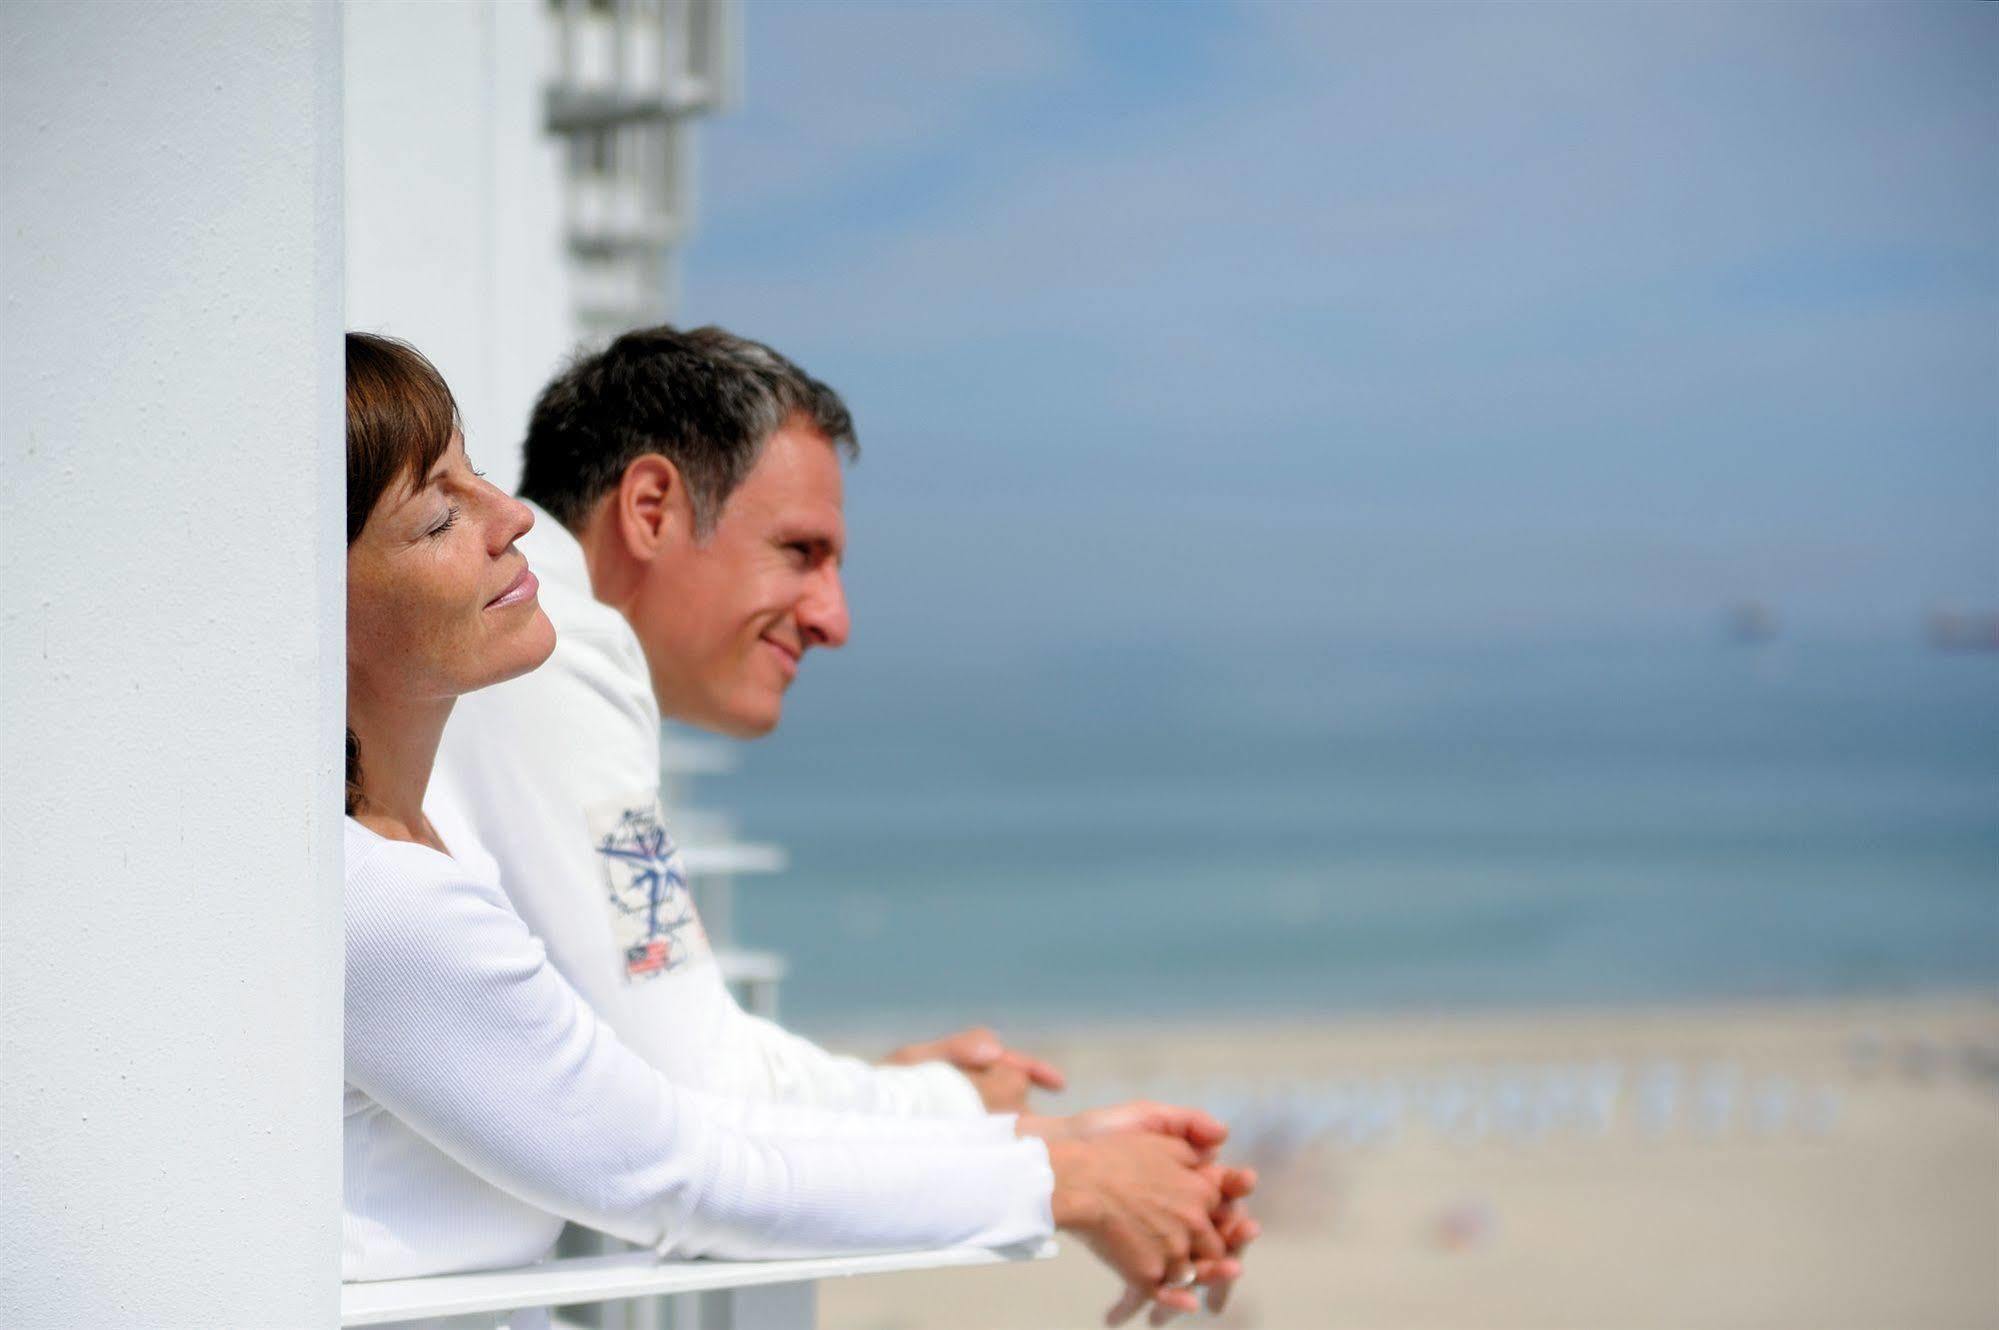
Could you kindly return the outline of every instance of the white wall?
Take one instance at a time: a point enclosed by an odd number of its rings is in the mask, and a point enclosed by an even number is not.
[[[0,1322],[10,1327],[331,1326],[337,1316],[340,1062],[340,740],[344,550],[338,7],[330,3],[191,1],[0,6],[0,753]]]
[[[511,491],[518,475],[518,447],[534,397],[573,348],[575,336],[563,243],[560,146],[542,132],[543,5],[522,0],[346,0],[347,312],[350,327],[404,337],[435,361],[458,398],[472,458],[496,483]]]

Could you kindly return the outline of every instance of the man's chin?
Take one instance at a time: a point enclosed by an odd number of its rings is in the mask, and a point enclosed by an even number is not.
[[[745,740],[763,737],[776,728],[782,716],[783,691],[746,690],[734,695],[696,688],[676,688],[673,681],[654,676],[653,691],[664,720],[724,737]]]
[[[774,731],[779,721],[774,717],[766,720],[733,724],[720,732],[728,737],[746,741],[759,739],[768,735]]]
[[[704,720],[690,722],[705,730],[738,740],[754,740],[770,734],[777,726],[781,718],[782,698],[776,698],[764,704],[718,708],[712,716]]]

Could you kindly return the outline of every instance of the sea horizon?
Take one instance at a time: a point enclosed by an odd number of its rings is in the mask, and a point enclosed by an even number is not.
[[[881,657],[801,689],[778,736],[743,749],[741,771],[699,784],[695,805],[727,808],[746,836],[786,847],[788,871],[739,883],[733,912],[740,941],[787,956],[786,1022],[819,1031],[978,1020],[1046,1024],[1675,1004],[1999,990],[1999,656],[1935,652],[1917,641],[1780,641],[1751,647],[1690,637],[1677,641],[1378,647],[1277,670],[1228,647],[1081,654],[955,670]]]

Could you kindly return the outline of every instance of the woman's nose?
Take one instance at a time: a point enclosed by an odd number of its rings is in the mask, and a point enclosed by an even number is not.
[[[490,525],[492,538],[488,543],[496,555],[503,552],[533,527],[535,518],[529,505],[488,484],[496,503],[496,513]]]

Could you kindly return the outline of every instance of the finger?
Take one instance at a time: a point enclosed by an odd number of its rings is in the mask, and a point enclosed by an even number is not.
[[[1228,1127],[1204,1111],[1199,1109],[1150,1101],[1134,1101],[1121,1107],[1134,1123],[1146,1130],[1180,1138],[1205,1155],[1219,1147],[1228,1137]]]
[[[1024,1102],[1030,1090],[1027,1076],[1012,1065],[1002,1060],[983,1068],[959,1067],[969,1076],[976,1076],[996,1093],[1008,1099]]]
[[[1005,1045],[989,1030],[981,1028],[961,1032],[940,1042],[944,1059],[963,1069],[983,1070],[1000,1062],[1007,1055]]]
[[[1200,1261],[1195,1263],[1196,1283],[1203,1285],[1230,1282],[1241,1276],[1243,1266],[1240,1260],[1230,1256],[1215,1260]]]
[[[1260,1230],[1253,1219],[1246,1215],[1239,1215],[1230,1218],[1225,1224],[1218,1224],[1218,1230],[1227,1246],[1231,1252],[1238,1252],[1252,1242]]]
[[[1066,1078],[1062,1072],[1051,1064],[1014,1049],[1005,1049],[999,1060],[1021,1071],[1032,1084],[1047,1090],[1058,1091],[1066,1087]]]
[[[1174,1110],[1179,1116],[1176,1132],[1197,1149],[1206,1152],[1212,1152],[1225,1142],[1228,1136],[1228,1127],[1211,1115],[1199,1109],[1187,1108]]]
[[[1209,1312],[1217,1313],[1225,1307],[1234,1282],[1241,1277],[1243,1266],[1239,1260],[1231,1257],[1216,1261],[1199,1263],[1197,1282],[1205,1286],[1203,1300]]]
[[[1117,1328],[1130,1319],[1151,1300],[1150,1290],[1136,1286],[1128,1286],[1122,1295],[1105,1314],[1105,1325]]]
[[[1203,1163],[1212,1161],[1220,1145],[1227,1139],[1228,1131],[1226,1126],[1202,1110],[1165,1105],[1151,1107],[1147,1120],[1149,1129],[1183,1140]]]
[[[1216,1260],[1224,1258],[1228,1253],[1228,1248],[1215,1228],[1204,1213],[1198,1223],[1189,1229],[1189,1253],[1196,1260]]]
[[[1177,1309],[1161,1304],[1155,1304],[1151,1309],[1148,1315],[1148,1324],[1152,1327],[1160,1327],[1164,1326],[1174,1319],[1179,1313]]]
[[[1006,1054],[1006,1046],[996,1033],[987,1026],[969,1028],[951,1037],[950,1041],[957,1046],[964,1056],[979,1060],[988,1065],[998,1061]]]
[[[1023,1056],[1021,1065],[1033,1083],[1042,1089],[1058,1092],[1066,1088],[1066,1076],[1061,1070],[1050,1063],[1040,1059]]]
[[[1250,1215],[1249,1209],[1243,1200],[1224,1197],[1211,1213],[1211,1217],[1219,1230],[1226,1223],[1238,1223]]]
[[[1258,1181],[1256,1170],[1252,1168],[1225,1168],[1222,1185],[1223,1195],[1229,1199],[1239,1199],[1253,1194]]]
[[[1201,1306],[1199,1300],[1192,1288],[1178,1289],[1161,1288],[1152,1292],[1153,1316],[1158,1316],[1164,1311],[1168,1320],[1173,1312],[1197,1312]],[[1164,1324],[1162,1320],[1153,1324]]]

